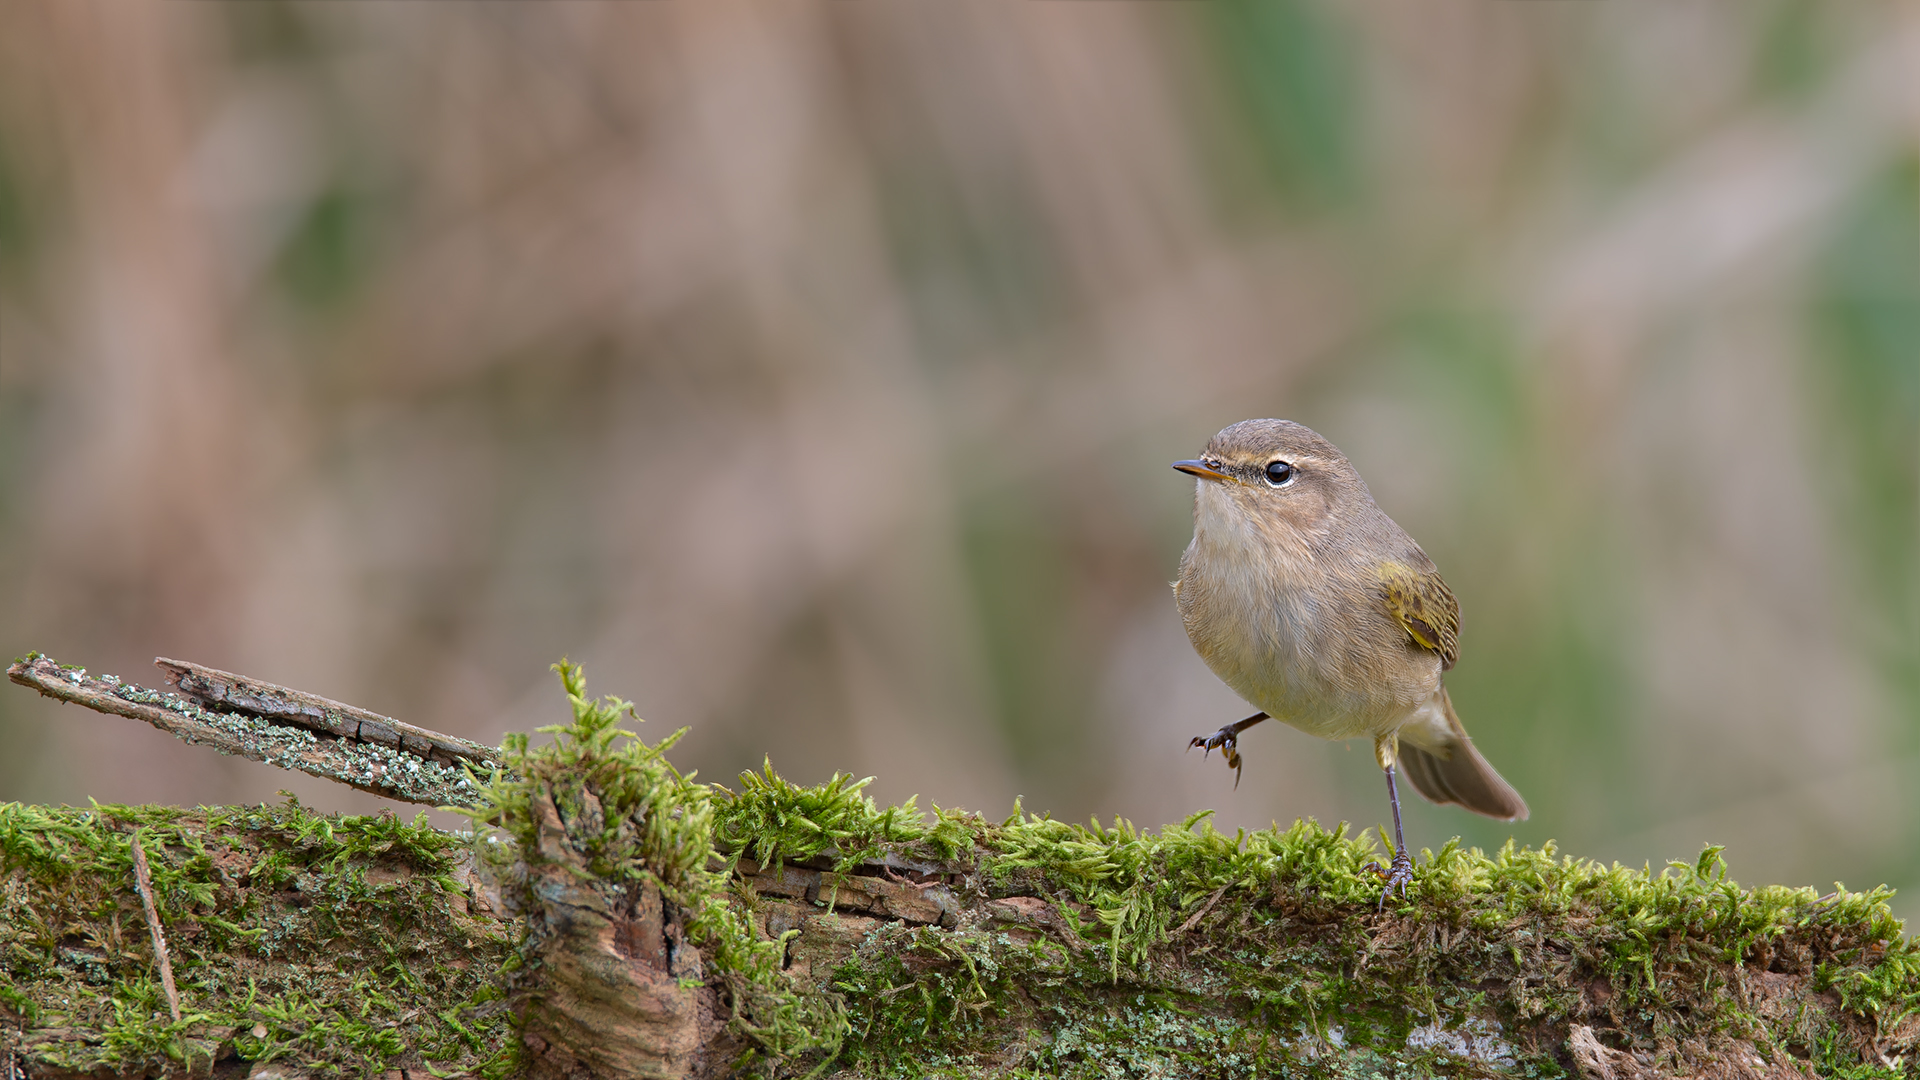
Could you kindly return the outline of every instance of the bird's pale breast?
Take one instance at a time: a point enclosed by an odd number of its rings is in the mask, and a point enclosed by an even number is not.
[[[1380,734],[1400,728],[1440,686],[1440,664],[1436,655],[1412,647],[1404,629],[1393,622],[1363,576],[1331,573],[1326,552],[1316,559],[1310,551],[1262,531],[1224,505],[1209,507],[1218,497],[1202,488],[1194,539],[1183,558],[1175,596],[1191,641],[1213,672],[1249,702],[1275,718],[1322,738],[1341,739]]]

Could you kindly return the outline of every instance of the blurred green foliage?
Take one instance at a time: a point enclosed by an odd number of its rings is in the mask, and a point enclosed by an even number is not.
[[[218,13],[232,60],[237,65],[277,65],[307,60],[321,50],[321,40],[313,14],[292,0],[258,0],[250,3],[223,7]]]
[[[1276,191],[1309,207],[1352,206],[1364,204],[1366,176],[1359,153],[1363,142],[1356,53],[1336,8],[1311,0],[1230,0],[1203,5],[1214,53],[1244,115],[1244,127]]]
[[[373,264],[371,252],[373,211],[369,196],[341,184],[324,188],[301,213],[298,223],[280,253],[277,262],[278,275],[288,294],[304,305],[325,310],[345,302]]]
[[[0,129],[0,272],[17,271],[19,264],[26,262],[32,255],[34,215],[30,210],[24,184],[4,129]]]
[[[1907,754],[1920,753],[1920,166],[1908,155],[1877,175],[1854,196],[1838,221],[1815,270],[1813,297],[1816,350],[1808,361],[1808,379],[1821,402],[1826,441],[1836,449],[1835,468],[1820,469],[1821,487],[1847,521],[1846,535],[1858,558],[1855,580],[1869,617],[1857,630],[1864,650],[1882,665],[1902,716],[1898,749]]]
[[[1094,660],[1083,630],[1075,625],[1072,595],[1077,583],[1073,546],[1059,508],[1046,506],[1046,492],[1021,484],[971,508],[966,520],[965,549],[974,603],[984,627],[983,641],[1001,734],[1025,784],[1084,772],[1083,757],[1097,757],[1097,731],[1091,727],[1091,703],[1083,689],[1095,679]]]

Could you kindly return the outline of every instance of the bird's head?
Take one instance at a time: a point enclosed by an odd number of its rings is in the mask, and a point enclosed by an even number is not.
[[[1195,518],[1204,525],[1210,521],[1252,528],[1276,538],[1301,540],[1324,531],[1344,508],[1372,502],[1365,485],[1350,462],[1333,444],[1306,426],[1280,419],[1252,419],[1231,425],[1215,435],[1199,458],[1174,462],[1171,467],[1197,477]]]

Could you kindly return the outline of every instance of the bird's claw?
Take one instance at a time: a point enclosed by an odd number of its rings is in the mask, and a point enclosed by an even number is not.
[[[1242,768],[1242,760],[1237,750],[1237,732],[1234,725],[1228,725],[1205,737],[1195,737],[1190,740],[1188,750],[1198,747],[1203,749],[1203,758],[1215,748],[1221,749],[1226,765],[1235,771],[1235,786],[1237,790]]]
[[[1383,877],[1385,884],[1379,899],[1377,910],[1384,910],[1385,899],[1397,889],[1402,899],[1406,897],[1406,887],[1413,882],[1413,862],[1405,852],[1397,852],[1388,867],[1383,867],[1376,861],[1368,863],[1365,868]]]

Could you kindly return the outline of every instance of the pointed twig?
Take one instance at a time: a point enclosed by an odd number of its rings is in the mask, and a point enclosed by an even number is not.
[[[169,1005],[172,1018],[176,1023],[181,1020],[182,1014],[171,968],[169,953],[153,896],[149,866],[143,849],[141,831],[136,828],[131,841],[131,845],[137,890],[141,899],[157,957],[162,983]]]
[[[1198,910],[1181,924],[1174,932],[1174,936],[1182,935],[1195,926],[1214,906],[1222,897],[1227,890],[1228,885],[1223,885],[1214,892]]]

